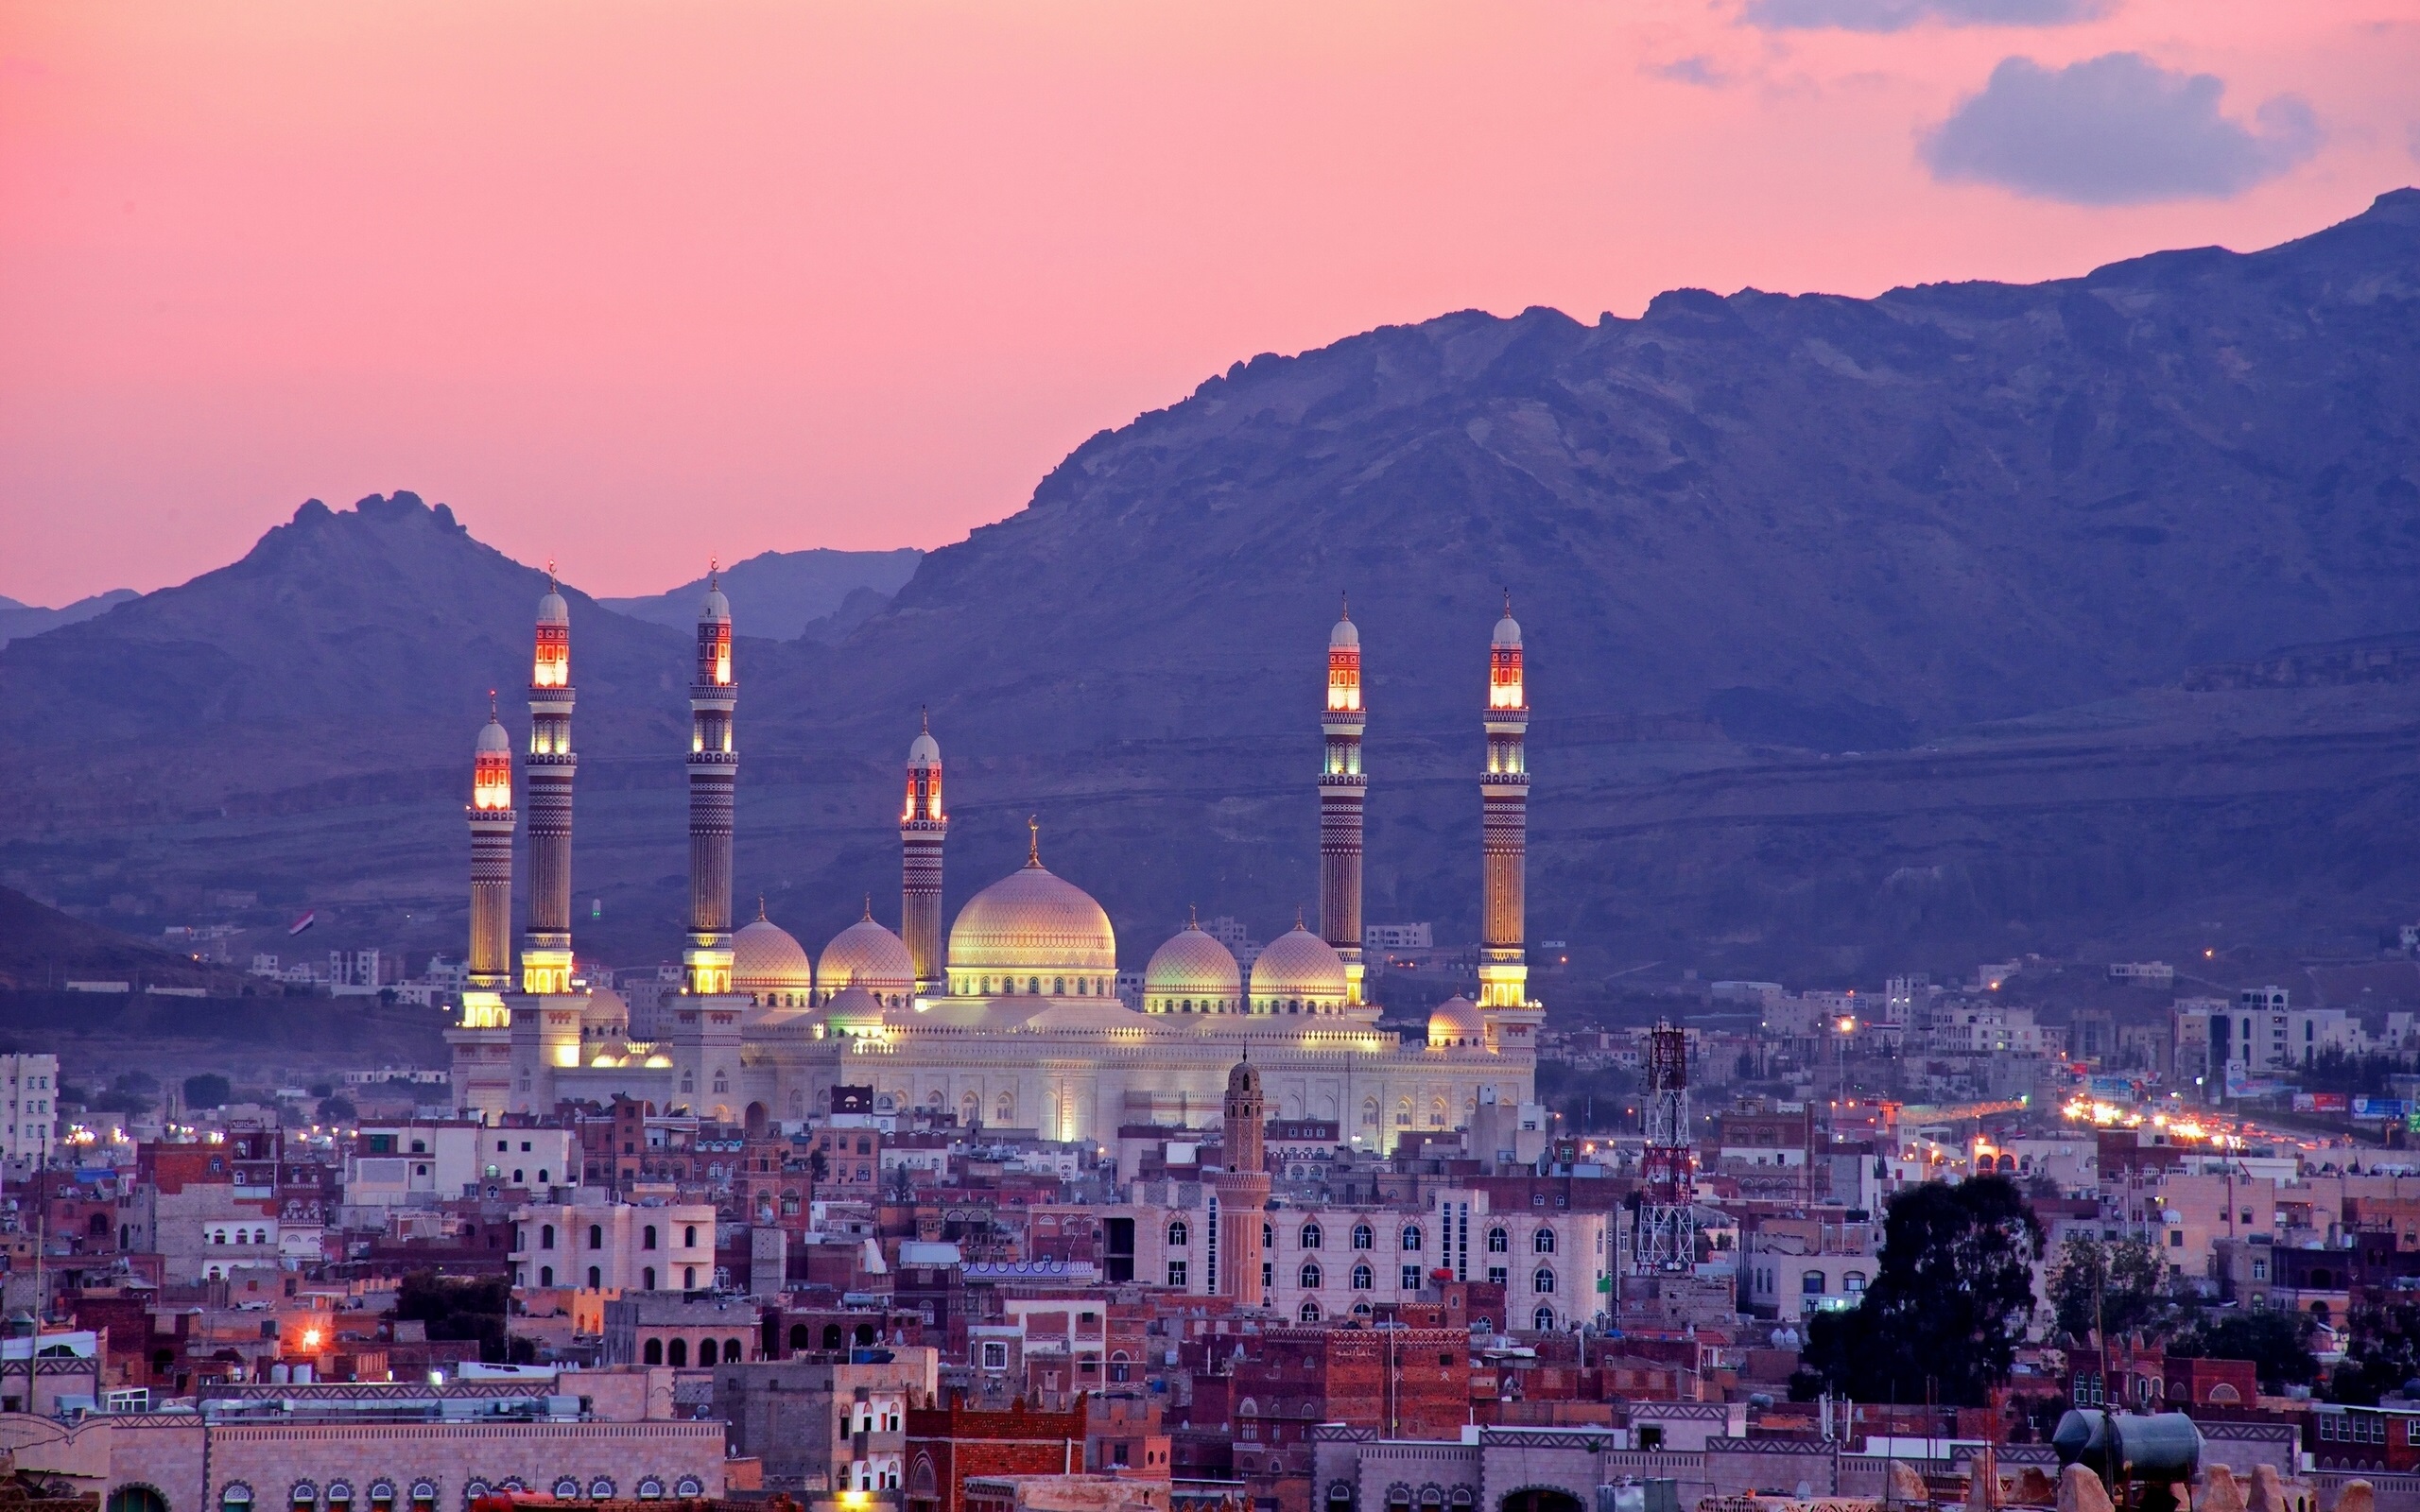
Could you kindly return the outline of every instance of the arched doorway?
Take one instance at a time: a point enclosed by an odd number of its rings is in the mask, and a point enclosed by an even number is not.
[[[1581,1498],[1567,1491],[1550,1487],[1532,1487],[1516,1491],[1506,1496],[1500,1503],[1501,1512],[1586,1512]]]
[[[765,1105],[760,1101],[749,1103],[744,1114],[744,1132],[746,1138],[752,1141],[762,1139],[766,1136],[769,1112]]]
[[[168,1512],[167,1503],[163,1495],[155,1488],[147,1485],[130,1484],[112,1490],[105,1503],[105,1512]]]

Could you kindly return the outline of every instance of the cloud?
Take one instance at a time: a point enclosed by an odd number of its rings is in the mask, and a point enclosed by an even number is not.
[[[1982,92],[1968,98],[1923,142],[1920,153],[1938,180],[1994,182],[2029,197],[2092,205],[2127,204],[2192,198],[2227,198],[2291,168],[2314,153],[2323,134],[2308,105],[2293,95],[2279,95],[2259,106],[2252,128],[2219,113],[2223,83],[2217,76],[2166,70],[2136,52],[2106,54],[2054,70],[2017,56],[1998,63]]]
[[[1703,87],[1719,87],[1726,81],[1726,76],[1720,72],[1707,55],[1700,54],[1683,58],[1668,63],[1651,66],[1647,71],[1658,77]]]
[[[2052,26],[2095,20],[2116,9],[2118,0],[1747,0],[1741,18],[1750,25],[1768,29],[1835,28],[1869,32],[1893,32],[1928,21],[1954,26]]]

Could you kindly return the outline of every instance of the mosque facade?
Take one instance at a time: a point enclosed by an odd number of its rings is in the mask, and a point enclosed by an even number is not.
[[[757,1131],[829,1109],[836,1087],[873,1087],[878,1110],[954,1112],[961,1125],[1038,1130],[1045,1138],[1107,1143],[1127,1124],[1213,1127],[1229,1109],[1231,1071],[1247,1060],[1269,1116],[1336,1121],[1341,1138],[1365,1150],[1389,1150],[1409,1134],[1465,1126],[1481,1104],[1530,1101],[1542,1006],[1527,994],[1522,888],[1526,849],[1526,703],[1520,627],[1508,609],[1493,632],[1484,724],[1481,992],[1440,1005],[1420,1042],[1379,1028],[1360,960],[1364,708],[1358,630],[1347,614],[1331,631],[1322,736],[1320,919],[1271,942],[1245,973],[1225,946],[1191,923],[1150,954],[1136,1005],[1117,996],[1118,943],[1107,914],[1087,892],[1045,867],[1037,831],[1025,866],[974,893],[942,934],[947,819],[941,747],[927,728],[909,746],[903,796],[901,930],[868,916],[840,932],[817,956],[767,918],[734,927],[732,839],[738,762],[730,604],[710,586],[698,623],[688,769],[691,885],[681,992],[666,1001],[654,1038],[637,1038],[618,994],[579,987],[571,949],[572,707],[567,603],[551,589],[538,610],[527,782],[532,881],[516,981],[509,954],[514,799],[510,739],[493,712],[474,748],[470,981],[451,1042],[456,1103],[469,1114],[544,1113],[564,1100],[607,1103],[617,1094]]]

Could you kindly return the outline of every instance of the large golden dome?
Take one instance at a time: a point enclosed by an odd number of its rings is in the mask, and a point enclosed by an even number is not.
[[[887,1004],[907,999],[915,989],[913,963],[904,940],[869,915],[841,932],[827,946],[815,971],[817,990],[825,1002],[851,986],[863,988]]]
[[[732,991],[755,997],[773,1006],[804,1006],[813,993],[813,969],[806,952],[789,933],[761,918],[737,931],[733,937]]]
[[[1044,868],[1037,860],[977,894],[959,914],[950,932],[947,955],[953,991],[970,996],[1007,992],[1102,996],[1114,995],[1116,956],[1114,932],[1105,912],[1089,895]]]

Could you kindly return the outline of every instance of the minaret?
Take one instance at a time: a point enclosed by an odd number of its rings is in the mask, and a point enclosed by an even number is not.
[[[1264,1143],[1265,1107],[1259,1075],[1247,1059],[1233,1067],[1228,1079],[1223,1107],[1223,1170],[1214,1182],[1219,1200],[1220,1295],[1232,1297],[1238,1308],[1257,1308],[1267,1305],[1267,1290],[1263,1278],[1265,1211],[1271,1182],[1265,1169]]]
[[[697,664],[691,691],[693,735],[687,768],[690,793],[690,852],[692,893],[687,947],[683,954],[686,990],[697,995],[729,992],[733,960],[733,817],[737,758],[732,727],[737,693],[732,666],[732,622],[728,600],[718,590],[718,576],[710,572],[710,585],[700,611],[697,634]]]
[[[1360,652],[1357,631],[1345,608],[1329,639],[1326,703],[1322,717],[1325,755],[1320,782],[1321,919],[1322,938],[1339,953],[1345,966],[1348,1005],[1363,1004],[1362,891],[1365,781],[1362,768],[1364,719]]]
[[[930,735],[928,718],[908,752],[905,801],[900,828],[903,854],[902,936],[913,964],[918,995],[937,992],[943,982],[942,915],[943,849],[949,822],[942,803],[942,766],[938,742]]]
[[[521,955],[523,991],[534,994],[567,993],[571,988],[571,849],[574,779],[578,763],[570,736],[575,694],[569,679],[568,605],[558,589],[549,564],[549,591],[539,606],[529,698],[532,718],[527,784],[530,818],[528,850],[533,873],[528,920]]]
[[[1481,782],[1484,868],[1483,928],[1478,970],[1481,1009],[1521,1008],[1527,1005],[1525,934],[1526,810],[1529,780],[1525,746],[1529,713],[1524,684],[1522,629],[1512,614],[1508,589],[1504,615],[1495,625],[1491,650],[1488,705],[1485,719],[1487,745],[1486,766]]]
[[[496,717],[492,701],[491,719],[480,731],[475,745],[472,800],[467,810],[472,837],[471,905],[468,971],[461,1022],[463,1028],[498,1028],[509,1021],[501,994],[510,984],[510,927],[512,884],[512,842],[515,824],[510,737]]]

